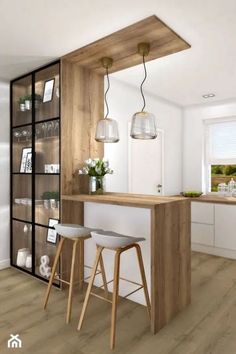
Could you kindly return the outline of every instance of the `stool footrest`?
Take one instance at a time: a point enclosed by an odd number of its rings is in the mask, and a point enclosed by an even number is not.
[[[108,299],[93,292],[90,292],[90,295],[92,295],[98,298],[107,302],[112,303],[112,301]]]
[[[131,283],[138,286],[138,288],[136,289],[124,296],[121,297],[123,298],[127,298],[131,295],[140,290],[144,288],[145,287],[141,284],[122,277],[118,278],[120,279],[127,282]],[[112,303],[112,301],[97,294],[93,292],[90,293],[90,294],[102,300],[107,301],[107,302]],[[104,287],[104,283],[103,285],[96,287],[95,291],[99,289],[105,288]],[[113,279],[107,282],[106,281],[106,286],[107,285],[113,282],[115,280]]]

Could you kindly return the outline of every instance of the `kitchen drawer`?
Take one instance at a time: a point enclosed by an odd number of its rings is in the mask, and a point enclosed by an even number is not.
[[[193,202],[191,204],[191,221],[193,222],[212,225],[214,224],[214,204],[209,203]]]
[[[196,223],[191,223],[191,239],[193,243],[197,243],[209,246],[214,246],[214,227],[215,226],[211,225]]]
[[[215,205],[215,246],[221,248],[229,249],[232,250],[236,250],[236,206],[232,205]]]

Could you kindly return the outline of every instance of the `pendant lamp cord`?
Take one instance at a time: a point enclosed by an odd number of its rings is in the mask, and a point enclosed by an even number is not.
[[[145,97],[143,91],[143,85],[146,80],[147,76],[147,73],[145,61],[145,55],[143,55],[143,61],[144,71],[145,75],[143,80],[140,86],[140,89],[143,101],[143,107],[141,111],[142,112],[143,112],[146,106],[146,102]]]
[[[107,83],[107,88],[105,92],[105,95],[104,100],[105,98],[106,112],[105,119],[108,118],[109,112],[109,108],[107,100],[107,94],[110,88],[110,83],[108,71],[108,67],[106,67],[106,71]]]

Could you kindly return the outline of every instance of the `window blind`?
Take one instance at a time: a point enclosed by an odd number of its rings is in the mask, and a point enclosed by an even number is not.
[[[211,164],[236,164],[236,120],[232,121],[228,121],[210,124],[209,123],[208,130],[209,137],[208,142],[208,162]]]

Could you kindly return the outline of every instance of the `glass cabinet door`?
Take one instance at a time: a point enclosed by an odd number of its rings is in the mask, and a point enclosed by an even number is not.
[[[12,125],[14,126],[18,126],[31,123],[32,121],[32,76],[30,75],[25,77],[14,82],[12,86]]]
[[[37,123],[35,126],[35,172],[38,173],[55,174],[59,174],[60,170],[59,161],[59,141],[60,123],[58,119],[56,120],[48,121],[41,123]]]
[[[43,278],[48,280],[50,276],[53,264],[55,257],[58,241],[58,235],[56,235],[56,231],[53,229],[39,226],[35,226],[35,274]],[[56,271],[59,275],[59,263]],[[55,240],[55,243],[49,242],[49,240]],[[59,282],[55,280],[54,283],[59,285]],[[55,233],[55,237],[54,237],[53,233]],[[50,231],[52,234],[49,234]]]
[[[14,220],[12,222],[12,232],[14,233],[14,237],[12,241],[12,263],[18,267],[19,267],[30,272],[32,271],[32,236],[31,238],[32,230],[32,224],[26,222],[22,222]]]
[[[12,164],[13,162],[12,171],[14,173],[32,173],[32,126],[30,125],[26,125],[26,126],[15,128],[12,131]]]
[[[59,63],[38,71],[35,75],[35,121],[41,121],[59,117],[59,110],[60,112],[59,103],[60,90],[59,83]]]
[[[32,175],[28,175],[14,174],[12,177],[12,216],[17,219],[31,222],[32,220]]]

